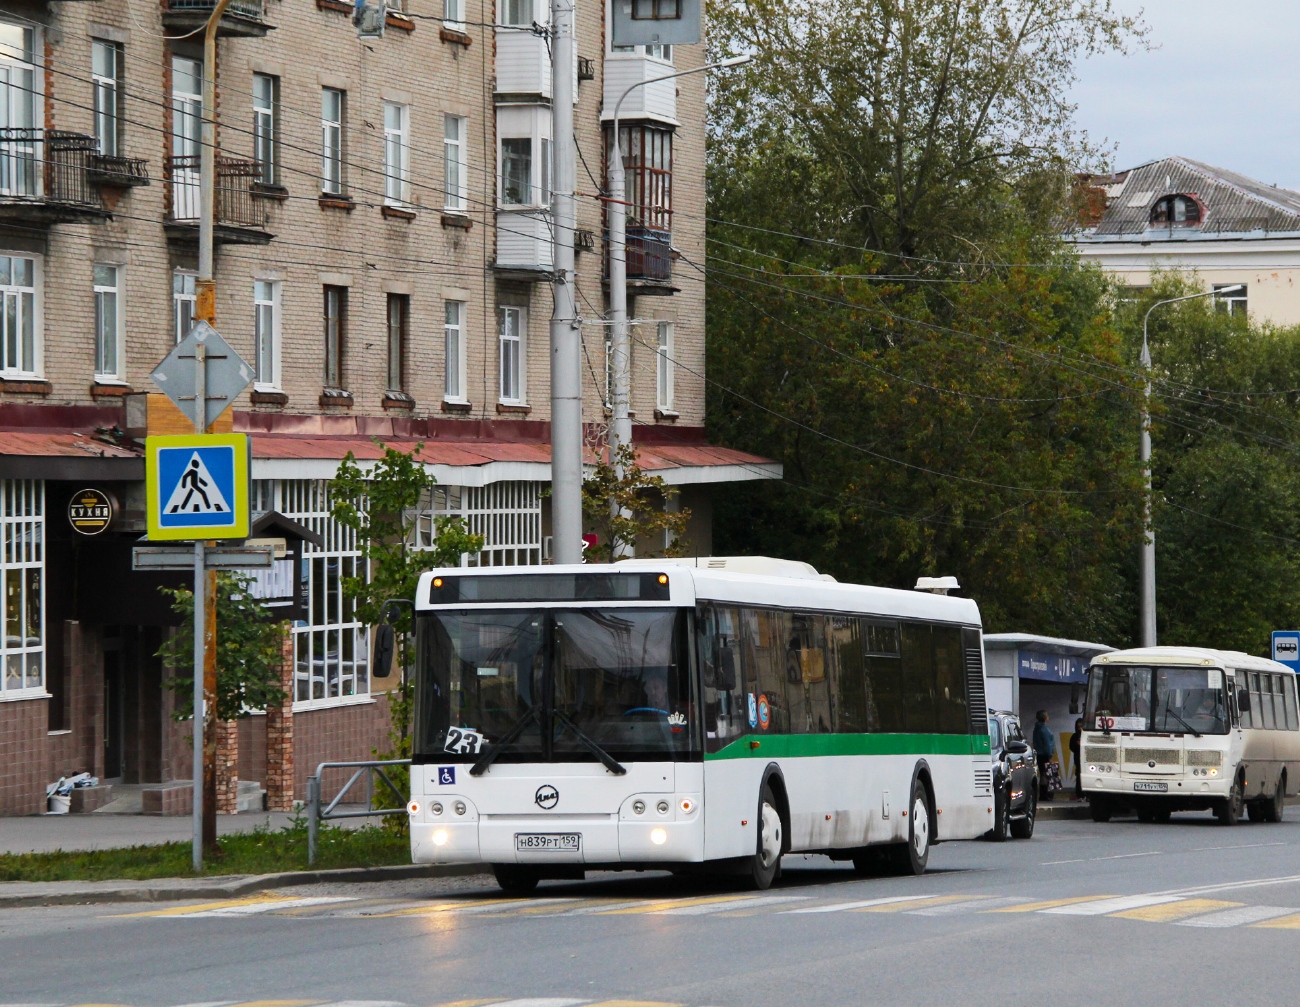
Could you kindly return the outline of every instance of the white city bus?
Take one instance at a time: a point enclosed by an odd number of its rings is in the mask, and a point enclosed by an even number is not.
[[[1135,811],[1143,821],[1167,821],[1173,811],[1212,809],[1222,824],[1236,824],[1244,808],[1253,820],[1279,822],[1287,796],[1295,796],[1300,779],[1300,724],[1295,673],[1280,663],[1236,652],[1180,647],[1157,647],[1106,653],[1092,660],[1081,752],[1082,781],[1095,821],[1108,821],[1113,815]]]
[[[787,851],[820,851],[867,871],[882,868],[921,874],[933,842],[977,837],[991,828],[993,806],[979,611],[971,600],[836,583],[800,563],[708,558],[583,566],[437,570],[422,575],[416,599],[417,659],[410,815],[413,860],[425,863],[491,863],[503,889],[526,892],[542,877],[580,878],[588,868],[735,872],[760,889],[771,884]],[[736,567],[768,569],[767,575],[737,572]]]

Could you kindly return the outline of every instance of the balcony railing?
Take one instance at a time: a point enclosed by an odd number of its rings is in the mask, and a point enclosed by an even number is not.
[[[626,272],[628,280],[647,280],[669,282],[672,278],[671,232],[640,226],[628,226],[626,238]]]
[[[231,0],[220,21],[217,31],[218,37],[263,37],[273,28],[265,20],[265,0]],[[215,5],[214,0],[162,0],[162,22],[165,27],[186,32],[197,31],[204,27]]]
[[[147,160],[113,155],[94,154],[89,161],[90,177],[93,184],[120,187],[132,187],[148,185],[150,181],[147,166]]]
[[[226,9],[226,13],[240,15],[251,18],[262,20],[264,13],[264,6],[261,0],[231,0]],[[216,5],[215,0],[168,0],[165,4],[166,9],[173,11],[199,11],[209,15]]]
[[[232,227],[261,230],[266,226],[266,212],[253,195],[254,185],[262,173],[258,162],[218,155],[216,161],[216,179],[214,209],[215,224]],[[200,216],[200,157],[196,155],[167,157],[168,195],[168,216],[173,223],[197,224]]]
[[[93,187],[89,171],[96,147],[94,137],[65,131],[28,128],[0,127],[0,202],[45,207],[60,212],[101,214],[105,211]]]

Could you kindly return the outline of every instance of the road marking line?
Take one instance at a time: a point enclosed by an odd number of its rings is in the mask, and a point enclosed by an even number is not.
[[[956,914],[979,910],[986,906],[1019,904],[1022,900],[1012,897],[1004,897],[992,898],[984,896],[979,896],[972,899],[919,909],[907,909],[901,910],[906,914],[912,915],[933,916]]]
[[[929,897],[919,895],[887,897],[858,901],[829,904],[782,911],[782,914],[797,914],[838,912],[903,902],[915,902]]]
[[[243,1002],[238,1002],[234,1007],[307,1007],[310,1005],[320,1004],[323,1002],[317,998],[312,1000],[259,1000]]]
[[[1178,922],[1176,925],[1193,927],[1216,928],[1236,927],[1295,913],[1295,908],[1260,905],[1254,905],[1209,914]]]
[[[367,913],[363,914],[374,918],[404,916],[420,916],[453,911],[470,907],[513,905],[525,905],[534,900],[522,899],[493,899],[495,900],[472,901],[462,900],[454,902],[436,903],[384,912]]]
[[[1174,922],[1189,917],[1241,906],[1241,903],[1207,899],[1190,899],[1177,902],[1160,904],[1107,914],[1111,916],[1154,922]]]
[[[321,1007],[408,1007],[404,1002],[392,1001],[342,1000],[344,1001],[334,1001],[321,1005]]]
[[[684,1007],[684,1005],[677,1003],[646,1001],[618,1000],[607,1000],[591,1004],[590,1007]]]
[[[1284,846],[1291,844],[1283,842],[1274,842],[1270,843],[1249,844],[1228,846],[1221,846],[1202,848],[1196,848],[1187,852],[1200,852],[1245,849]]]
[[[1060,906],[1038,911],[1045,914],[1092,916],[1106,915],[1120,911],[1160,904],[1181,901],[1181,896],[1146,895],[1115,897],[1091,902]]]
[[[1105,896],[1089,895],[1027,903],[999,908],[986,910],[991,913],[1014,913],[1037,912],[1053,908],[1081,903],[1113,898],[1114,896]]]
[[[435,1007],[482,1007],[482,1005],[499,1003],[504,998],[487,998],[485,999],[471,999],[447,1002],[433,1006]]]
[[[1040,863],[1040,866],[1051,866],[1087,862],[1087,858],[1080,858],[1078,859],[1074,859]]]
[[[651,914],[658,915],[702,915],[720,913],[730,910],[733,904],[729,903],[691,906],[657,911]],[[812,896],[764,896],[745,898],[738,908],[746,910],[762,906],[781,904],[808,899]]]
[[[576,1007],[576,1005],[589,1004],[590,1000],[565,998],[526,998],[505,1001],[499,1004],[498,1007]]]
[[[1247,888],[1300,882],[1300,875],[1290,875],[1268,878],[1254,879],[1238,882],[1230,882],[1185,889],[1171,890],[1152,894],[1165,894],[1185,896],[1208,894],[1221,891],[1235,890]]]
[[[235,917],[270,913],[277,910],[322,906],[355,901],[353,897],[332,897],[321,896],[290,899],[282,899],[241,906],[237,906],[179,914],[174,914],[188,918]],[[153,915],[147,913],[139,915]]]
[[[1294,912],[1291,914],[1252,924],[1249,926],[1260,928],[1300,929],[1300,913]]]
[[[751,896],[711,896],[665,901],[655,901],[644,903],[640,906],[626,908],[597,910],[595,914],[645,914],[658,913],[665,910],[717,903],[737,903],[747,900]]]
[[[954,902],[969,900],[971,896],[965,895],[929,897],[912,901],[878,905],[855,909],[848,911],[860,913],[899,913],[923,906],[937,905]]]
[[[454,911],[458,914],[512,914],[518,911],[526,912],[531,908],[541,909],[553,907],[559,904],[583,901],[577,897],[551,897],[530,899],[514,906],[504,905],[471,905]]]
[[[272,901],[282,901],[283,897],[263,893],[257,895],[236,899],[172,907],[165,909],[126,914],[115,914],[114,918],[122,918],[184,915],[193,912],[248,905]]]
[[[235,1001],[214,1001],[210,1002],[198,1002],[179,1005],[175,1005],[175,1007],[230,1007],[238,1002]],[[0,1005],[0,1007],[5,1007],[5,1005]]]

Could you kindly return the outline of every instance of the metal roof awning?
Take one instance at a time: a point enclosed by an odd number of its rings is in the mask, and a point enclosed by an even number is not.
[[[64,481],[132,481],[145,479],[144,457],[138,452],[98,438],[91,434],[71,431],[35,432],[0,430],[0,479],[34,479]]]

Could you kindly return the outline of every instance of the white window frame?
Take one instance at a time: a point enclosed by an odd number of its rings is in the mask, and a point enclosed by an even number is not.
[[[0,101],[3,105],[4,120],[9,127],[34,130],[42,126],[44,74],[39,54],[43,51],[43,34],[38,26],[19,24],[0,16],[0,28],[20,40],[21,52],[14,53],[16,46],[11,41],[0,45]],[[42,195],[44,182],[43,160],[44,155],[39,133],[33,133],[7,147],[0,159],[0,194],[29,197]]]
[[[502,305],[499,309],[498,353],[498,401],[504,405],[526,405],[527,319],[528,309],[522,306]]]
[[[464,403],[468,401],[466,396],[467,380],[466,351],[466,322],[467,302],[448,299],[444,303],[444,401],[455,403]]]
[[[257,376],[254,385],[256,390],[279,391],[281,386],[281,326],[282,322],[281,299],[281,281],[255,278],[253,288],[254,320],[254,363]],[[270,342],[269,361],[264,360],[264,342],[268,338]],[[263,372],[263,363],[270,363],[270,381]]]
[[[460,565],[470,567],[537,565],[544,559],[541,516],[543,483],[522,481],[500,481],[477,487],[438,485],[425,492],[417,513],[418,517],[412,547],[417,550],[432,549],[438,521],[458,517],[468,533],[483,536],[483,548],[479,553],[462,554]]]
[[[0,251],[0,258],[11,260],[9,266],[12,271],[12,260],[19,259],[31,262],[32,286],[12,283],[12,272],[9,273],[10,282],[0,281],[0,375],[16,378],[39,378],[43,372],[43,259],[35,253]],[[13,299],[19,320],[17,333],[11,333],[8,327],[9,313],[8,302]],[[25,323],[30,310],[30,327]],[[30,328],[30,345],[25,337]]]
[[[530,27],[535,23],[549,23],[549,5],[542,0],[499,0],[497,25],[515,27]]]
[[[553,182],[553,122],[550,108],[545,106],[506,106],[499,109],[497,115],[498,198],[500,207],[515,209],[535,209],[548,207],[549,202],[549,190]],[[528,194],[524,202],[506,202],[504,145],[507,140],[528,140],[529,144]]]
[[[1227,295],[1220,296],[1217,292],[1212,298],[1216,310],[1231,315],[1248,315],[1248,302],[1249,288],[1246,284],[1246,289]],[[1244,285],[1245,281],[1213,284],[1213,289],[1217,291],[1231,287]]]
[[[174,340],[177,344],[186,336],[196,320],[197,300],[197,275],[195,271],[178,268],[173,270],[172,279],[173,325]],[[178,279],[181,283],[182,290],[177,290]],[[183,317],[189,321],[187,325],[182,324]],[[185,312],[182,316],[182,306],[185,306]],[[186,285],[191,289],[185,290]],[[186,284],[186,280],[192,281]]]
[[[466,211],[468,195],[466,147],[468,121],[466,117],[446,114],[444,118],[444,207],[449,210],[462,212]]]
[[[92,77],[94,134],[96,139],[98,153],[107,156],[120,156],[122,152],[121,119],[120,110],[123,49],[119,43],[92,37]],[[111,54],[112,74],[101,73],[96,67],[97,57],[102,53]]]
[[[323,87],[321,93],[321,193],[328,196],[342,196],[344,192],[344,149],[343,124],[346,117],[346,92],[339,88]],[[329,107],[331,96],[337,96],[337,113]],[[336,114],[338,118],[329,118]]]
[[[656,395],[657,407],[662,413],[674,413],[675,382],[675,323],[661,320],[657,324],[656,359]]]
[[[278,77],[270,74],[253,73],[253,158],[262,167],[258,181],[266,186],[279,184],[279,89],[280,81]]]
[[[443,24],[451,30],[463,31],[465,18],[465,0],[444,0]]]
[[[385,187],[385,205],[401,207],[408,205],[410,196],[410,140],[409,131],[410,113],[408,105],[395,102],[383,102],[383,168]]]
[[[0,480],[0,701],[46,697],[45,656],[46,631],[45,612],[46,577],[44,568],[45,516],[44,482],[40,480]],[[15,637],[10,634],[11,603],[17,609],[19,634]]]
[[[95,349],[94,379],[98,383],[119,383],[123,381],[124,367],[124,347],[123,330],[124,308],[124,268],[117,264],[96,262],[92,264],[92,283],[94,307]],[[111,271],[112,284],[104,283],[98,274],[102,271]],[[112,334],[106,333],[106,323],[111,320]]]

